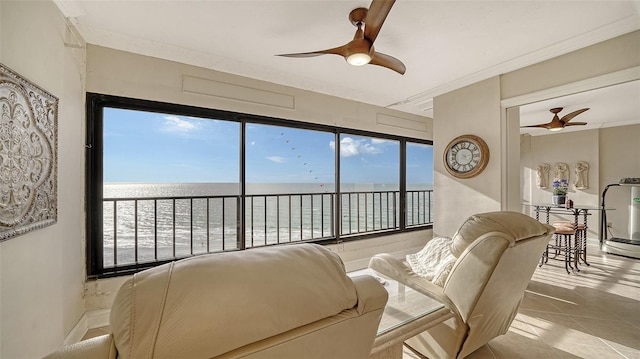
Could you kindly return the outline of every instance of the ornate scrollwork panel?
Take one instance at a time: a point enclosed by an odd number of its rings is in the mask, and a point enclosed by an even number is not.
[[[4,66],[0,65],[0,241],[56,222],[57,218],[57,117],[58,99]]]

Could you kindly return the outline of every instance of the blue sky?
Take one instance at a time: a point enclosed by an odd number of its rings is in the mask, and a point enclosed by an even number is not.
[[[239,158],[240,124],[233,122],[118,109],[106,108],[104,114],[104,182],[159,182],[174,183],[197,182],[237,182],[239,178]],[[335,136],[330,133],[248,123],[246,133],[246,177],[248,183],[334,183]],[[343,183],[398,183],[399,142],[343,134],[340,139],[341,149],[341,174]],[[433,154],[431,146],[411,145],[407,151],[408,183],[432,183]]]

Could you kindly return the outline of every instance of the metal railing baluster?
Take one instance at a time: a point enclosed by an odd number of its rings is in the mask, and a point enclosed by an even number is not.
[[[138,263],[138,199],[134,200],[134,263]]]
[[[210,251],[210,199],[206,198],[206,214],[205,218],[206,222],[206,250],[208,254]],[[224,217],[224,200],[223,202],[222,209],[223,215]],[[224,224],[223,222],[223,227],[221,228],[224,228]],[[224,234],[224,230],[222,233]]]
[[[292,240],[292,206],[291,195],[288,195],[288,216],[289,238],[289,242],[293,241]]]
[[[266,247],[267,243],[267,221],[268,223],[267,216],[267,205],[268,207],[267,198],[269,198],[265,195],[263,198],[264,204],[264,228],[264,244]]]
[[[251,231],[251,247],[255,246],[254,245],[254,198],[252,195],[251,200],[251,227],[250,225]]]
[[[174,197],[172,200],[172,233],[173,237],[172,244],[172,250],[173,256],[175,259],[176,255],[176,200]]]
[[[158,247],[157,228],[157,200],[154,199],[154,258],[157,262],[158,258]]]
[[[113,244],[114,266],[117,266],[118,262],[117,261],[117,205],[118,201],[114,201],[113,212]]]
[[[368,197],[369,197],[368,193],[365,193],[363,194],[364,198],[364,212],[365,228],[365,232],[368,232],[368,225],[369,221],[368,214]]]
[[[309,212],[311,216],[311,239],[315,238],[314,237],[313,232],[313,195],[309,195],[309,200],[310,204],[308,205],[312,208],[309,208]]]
[[[320,194],[321,204],[321,237],[324,237],[324,207],[325,195]]]
[[[193,198],[190,198],[190,254],[192,255],[194,254],[193,245]]]
[[[356,194],[356,207],[357,209],[356,216],[357,232],[360,232],[360,201],[361,193],[357,193],[359,194]]]
[[[280,243],[280,195],[276,195],[276,241],[279,245]]]

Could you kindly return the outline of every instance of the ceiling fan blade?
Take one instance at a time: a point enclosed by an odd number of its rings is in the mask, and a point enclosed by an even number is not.
[[[365,21],[364,37],[373,43],[377,37],[380,30],[386,18],[396,0],[373,0],[368,10]]]
[[[275,56],[289,57],[298,58],[313,57],[328,54],[333,54],[340,55],[344,57],[347,57],[346,45],[330,49],[316,51],[301,53],[282,54],[278,54]]]
[[[373,58],[371,59],[370,64],[376,65],[388,68],[402,75],[406,72],[406,68],[404,64],[400,60],[389,55],[384,54],[379,52],[374,52]]]
[[[587,125],[587,123],[585,122],[574,122],[570,123],[566,123],[565,126],[572,126],[583,125]]]
[[[590,109],[588,108],[584,108],[570,113],[564,116],[559,120],[565,124],[566,124],[573,118],[578,115]]]
[[[550,127],[549,124],[536,124],[538,125],[521,126],[521,128],[543,128],[548,129]]]

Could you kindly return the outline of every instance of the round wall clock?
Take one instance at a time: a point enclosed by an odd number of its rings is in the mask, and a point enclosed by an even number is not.
[[[463,135],[455,138],[446,146],[444,153],[444,165],[448,172],[455,177],[464,179],[474,177],[483,171],[487,164],[489,159],[489,150],[487,145],[480,137],[473,135]]]

